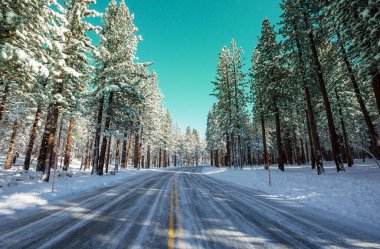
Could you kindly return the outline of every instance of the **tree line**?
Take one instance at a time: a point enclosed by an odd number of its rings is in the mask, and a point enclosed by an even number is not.
[[[258,38],[258,43],[253,53],[249,72],[244,72],[242,57],[242,50],[238,49],[234,41],[220,52],[213,95],[218,99],[208,115],[207,147],[214,165],[241,166],[245,164],[276,163],[281,171],[285,164],[303,164],[310,161],[313,169],[317,169],[318,174],[324,173],[322,159],[334,161],[337,171],[344,170],[344,165],[353,166],[353,159],[367,152],[379,160],[380,156],[379,128],[378,123],[380,115],[380,71],[379,67],[380,53],[380,6],[376,1],[302,0],[283,0],[280,5],[283,12],[280,23],[276,27],[266,18],[262,23],[261,34]]]
[[[134,18],[123,0],[119,2],[112,0],[103,15],[90,8],[95,0],[31,0],[27,2],[7,0],[1,2],[0,25],[0,74],[1,89],[0,96],[0,128],[1,136],[0,149],[6,156],[4,167],[9,170],[16,159],[15,154],[25,154],[23,168],[28,171],[35,161],[37,171],[44,172],[44,180],[49,182],[50,170],[58,165],[64,170],[68,169],[73,157],[81,159],[81,170],[89,169],[94,174],[101,175],[110,171],[109,165],[112,159],[114,166],[111,171],[115,174],[120,167],[126,168],[130,162],[135,168],[163,167],[173,165],[197,165],[206,160],[205,146],[197,130],[189,128],[183,133],[178,125],[173,122],[170,113],[163,105],[163,96],[159,88],[157,74],[148,70],[152,63],[138,62],[136,55],[138,43],[143,39],[137,34],[137,28],[134,24]],[[103,25],[97,26],[92,24],[96,18],[101,19]],[[100,40],[97,46],[91,38],[95,36]]]

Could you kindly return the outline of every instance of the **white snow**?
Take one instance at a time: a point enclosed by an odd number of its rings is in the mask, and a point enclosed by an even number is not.
[[[351,168],[346,168],[346,172],[337,173],[334,166],[330,163],[325,166],[326,174],[318,176],[315,171],[312,171],[309,165],[295,166],[286,166],[284,172],[279,171],[276,166],[271,166],[270,172],[273,185],[269,186],[268,173],[263,167],[244,168],[244,170],[228,170],[224,168],[219,169],[215,167],[206,168],[202,171],[209,176],[218,179],[231,182],[258,190],[263,191],[263,195],[269,198],[279,200],[291,201],[308,206],[313,210],[319,210],[325,213],[336,214],[349,220],[355,220],[380,227],[380,170],[374,162],[369,160],[365,163],[359,161]]]
[[[40,181],[42,174],[31,169],[30,171],[24,171],[19,161],[20,166],[12,166],[12,170],[5,170],[1,166],[0,173],[0,220],[7,216],[16,214],[19,211],[46,205],[65,199],[70,198],[78,194],[94,190],[100,188],[114,185],[118,183],[127,181],[137,175],[144,174],[152,170],[120,169],[117,175],[105,175],[101,176],[91,175],[89,170],[84,172],[79,170],[80,161],[75,161],[68,172],[57,171],[57,176],[55,182],[55,192],[52,191],[53,170],[49,183]]]

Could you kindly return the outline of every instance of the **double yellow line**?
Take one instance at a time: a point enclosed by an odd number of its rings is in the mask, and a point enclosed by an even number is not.
[[[174,215],[174,205],[176,209],[176,215],[175,215],[177,223],[178,240],[178,244],[179,248],[182,248],[182,243],[183,231],[182,226],[180,220],[180,210],[178,194],[177,186],[175,177],[172,185],[172,189],[170,199],[170,207],[169,220],[168,241],[168,248],[170,249],[174,249],[175,245],[175,236]]]

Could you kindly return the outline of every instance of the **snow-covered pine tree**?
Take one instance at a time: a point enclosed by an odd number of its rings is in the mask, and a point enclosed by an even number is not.
[[[57,39],[54,42],[55,48],[52,55],[56,62],[51,69],[52,73],[47,86],[50,91],[50,97],[44,135],[41,144],[37,170],[44,171],[44,180],[49,182],[50,170],[55,165],[55,157],[54,146],[58,120],[60,109],[69,107],[78,102],[82,92],[86,91],[87,77],[92,73],[92,69],[89,65],[89,60],[88,56],[96,50],[92,45],[92,41],[85,32],[97,29],[84,19],[91,17],[98,16],[97,12],[90,9],[90,5],[94,3],[94,0],[80,0],[76,1],[62,1],[63,5],[57,2],[54,2],[61,13],[52,25],[59,25],[55,28],[63,33],[62,37],[59,33],[52,36]]]
[[[118,6],[117,1],[113,0],[110,3],[106,11],[104,18],[103,28],[101,34],[101,41],[99,47],[99,53],[97,57],[96,83],[97,87],[96,91],[99,104],[97,118],[96,132],[94,140],[95,144],[93,167],[98,175],[102,175],[105,161],[107,137],[103,136],[102,144],[100,149],[100,140],[103,118],[105,119],[104,132],[107,132],[111,125],[111,114],[115,105],[113,101],[118,101],[119,105],[122,100],[129,99],[129,104],[123,107],[132,107],[134,102],[140,106],[142,102],[142,97],[140,90],[141,80],[147,78],[148,74],[146,70],[147,64],[135,63],[136,58],[135,56],[137,45],[141,38],[136,35],[137,29],[133,23],[134,16],[130,14],[129,10],[122,0]],[[105,104],[107,108],[103,115]],[[135,112],[139,110],[130,110],[130,112]]]
[[[217,75],[216,80],[212,82],[214,85],[214,92],[213,94],[217,99],[218,104],[216,106],[220,115],[221,128],[224,134],[226,143],[226,157],[228,166],[242,166],[241,162],[242,162],[239,151],[240,150],[242,134],[244,133],[242,121],[246,114],[246,101],[245,90],[246,84],[245,79],[245,75],[242,71],[243,66],[242,59],[242,50],[237,47],[236,43],[232,39],[230,48],[224,47],[220,53],[217,68]]]
[[[284,79],[286,75],[286,70],[284,66],[283,56],[281,52],[281,46],[276,40],[276,33],[273,26],[270,23],[268,19],[264,19],[262,25],[262,29],[258,44],[254,52],[252,60],[253,65],[251,69],[252,75],[254,79],[254,83],[253,88],[257,97],[257,103],[254,105],[261,108],[262,115],[268,112],[272,112],[275,116],[277,149],[278,151],[278,165],[280,170],[284,170],[284,157],[282,140],[280,108],[286,93],[284,90]]]
[[[350,1],[336,0],[331,0],[327,2],[331,11],[330,17],[333,18],[337,32],[342,33],[342,35],[346,41],[350,54],[357,60],[361,60],[359,70],[362,74],[366,75],[365,80],[371,82],[372,87],[376,102],[377,110],[380,114],[380,71],[379,67],[380,63],[380,46],[379,42],[380,32],[380,9],[378,1],[371,0],[367,1],[354,0]]]

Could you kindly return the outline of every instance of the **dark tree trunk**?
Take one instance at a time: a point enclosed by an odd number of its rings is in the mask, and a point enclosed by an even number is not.
[[[54,148],[54,144],[52,146],[51,143],[54,143],[55,137],[55,134],[51,134],[52,131],[56,132],[56,128],[58,119],[59,112],[58,107],[56,104],[50,104],[48,108],[48,112],[46,118],[45,126],[43,136],[41,140],[41,144],[38,159],[37,168],[36,166],[36,171],[46,172],[50,174],[50,168],[47,172],[46,170],[46,166],[51,159],[49,148],[49,144],[50,146],[52,151]]]
[[[323,170],[320,145],[319,137],[318,136],[316,124],[314,116],[313,106],[311,100],[311,96],[308,83],[305,77],[306,71],[304,65],[303,54],[301,45],[297,36],[295,37],[296,43],[301,70],[304,91],[306,103],[307,104],[306,117],[308,128],[310,143],[311,158],[312,166],[313,170],[317,164],[317,171],[319,175]],[[295,30],[297,31],[297,26],[294,25]]]
[[[147,147],[146,166],[148,168],[150,168],[151,162],[151,145],[149,144],[148,143]]]
[[[372,85],[376,101],[377,107],[380,116],[380,74],[376,67],[376,65],[374,65],[371,70],[372,81]]]
[[[13,158],[14,150],[14,146],[17,133],[18,128],[18,124],[17,119],[15,122],[14,120],[13,126],[10,143],[9,143],[6,160],[5,163],[4,169],[8,170],[11,169],[12,162]]]
[[[292,149],[291,140],[289,132],[286,132],[285,139],[285,155],[286,163],[289,164],[293,164],[293,153]]]
[[[303,5],[306,6],[306,11],[304,11],[304,20],[306,27],[308,31],[308,37],[312,54],[314,61],[315,71],[317,75],[320,91],[321,91],[324,105],[324,110],[325,108],[327,118],[331,144],[332,150],[332,155],[336,164],[336,168],[338,172],[344,169],[343,165],[341,162],[340,156],[339,145],[332,113],[330,102],[323,75],[321,63],[320,62],[318,53],[314,38],[313,31],[309,23],[309,17],[307,12],[308,10],[308,5]]]
[[[215,153],[215,166],[219,166],[218,167],[220,166],[219,161],[219,150],[217,149]]]
[[[163,152],[164,164],[163,166],[166,167],[168,166],[167,161],[167,152],[166,148],[165,148]],[[166,147],[166,142],[164,143],[164,147]]]
[[[47,122],[49,131],[49,136],[47,145],[46,158],[48,161],[47,165],[43,168],[45,168],[43,179],[46,182],[48,182],[50,177],[50,171],[53,166],[54,166],[55,162],[55,155],[54,151],[56,132],[59,114],[59,109],[57,104],[52,105],[52,110],[47,118]]]
[[[89,166],[90,164],[91,166],[91,160],[92,156],[90,156],[94,153],[92,153],[93,141],[91,140],[88,145],[86,153],[85,157],[86,156],[83,169],[85,171]]]
[[[340,99],[337,89],[335,87],[335,92],[338,104],[338,107],[340,116],[340,120],[342,128],[342,132],[344,144],[344,150],[347,162],[349,167],[350,167],[353,165],[353,161],[350,155],[351,155],[349,151],[350,145],[349,147],[348,137],[346,129],[346,126],[343,117],[343,111],[341,106]]]
[[[38,106],[36,111],[34,121],[29,139],[28,147],[27,148],[24,163],[24,170],[29,170],[31,159],[32,154],[35,140],[37,132],[39,119],[40,118],[41,108],[42,107]]]
[[[111,150],[112,136],[110,136],[109,139],[107,149],[107,154],[105,169],[105,173],[108,173],[109,169],[110,160],[111,154],[110,155]]]
[[[141,162],[142,155],[143,145],[143,141],[144,141],[143,137],[143,133],[144,127],[141,127],[140,136],[139,146],[138,151],[138,159],[137,159],[140,164],[141,167],[144,168],[144,164],[142,163]]]
[[[74,117],[72,116],[70,117],[69,126],[67,139],[66,146],[64,156],[64,163],[63,170],[66,171],[69,167],[71,159],[72,140],[72,136],[74,125]]]
[[[308,111],[306,109],[305,114],[306,112],[307,128],[309,137],[310,151],[310,157],[312,169],[315,169],[316,167],[316,150],[319,150],[314,148],[314,142],[317,147],[315,148],[317,148],[319,143],[319,139],[318,134],[316,137],[318,142],[317,144],[314,137],[312,134],[311,129],[312,125],[310,124]]]
[[[229,134],[227,134],[226,149],[226,161],[227,167],[230,167],[231,165],[231,140],[230,142],[231,138],[231,135]]]
[[[102,167],[100,170],[99,163],[99,154],[100,139],[102,124],[103,116],[104,100],[104,96],[100,98],[99,102],[97,118],[96,129],[94,141],[94,149],[93,153],[94,153],[93,157],[92,170],[91,174],[93,174],[95,170],[98,175],[101,175],[102,173]]]
[[[121,163],[121,168],[126,168],[126,164],[127,148],[127,142],[126,138],[127,134],[125,132],[124,135],[125,139],[123,141],[122,148]]]
[[[279,109],[278,109],[276,101],[274,101],[275,120],[276,126],[276,138],[277,142],[278,158],[278,168],[282,171],[284,171],[284,154],[282,149],[281,132],[281,125]]]
[[[134,168],[138,168],[139,164],[139,152],[140,148],[139,150],[140,144],[140,134],[138,131],[135,136],[135,140],[134,153],[134,159],[133,157],[134,163]]]
[[[43,134],[42,136],[40,148],[37,162],[36,171],[40,171],[43,172],[45,171],[46,159],[47,147],[49,136],[49,122],[48,117],[52,115],[51,113],[52,111],[52,106],[50,105],[49,104],[46,120]]]
[[[130,133],[128,141],[128,145],[127,154],[125,165],[126,163],[126,167],[128,167],[128,165],[131,155],[131,151],[132,147],[133,139],[132,133]]]
[[[301,165],[302,161],[302,154],[300,144],[297,143],[296,129],[294,126],[293,133],[293,142],[295,150],[295,155],[296,155],[295,157],[297,161],[297,164],[300,165]]]
[[[1,122],[2,121],[5,108],[7,98],[9,94],[9,85],[10,84],[2,82],[5,84],[3,94],[1,99],[0,108],[0,124]]]
[[[247,149],[247,155],[248,163],[251,167],[253,165],[251,153],[251,148],[248,144]]]
[[[118,172],[120,159],[120,140],[118,139],[116,144],[116,148],[115,163],[115,171],[114,171],[115,173]]]
[[[158,163],[160,169],[162,165],[162,158],[161,153],[162,155],[162,150],[160,147],[159,152],[159,158]]]
[[[105,136],[103,136],[101,148],[101,151],[99,159],[99,163],[97,171],[98,176],[99,175],[103,175],[103,170],[105,162],[105,158],[107,146],[107,142],[108,138]],[[114,93],[112,92],[110,92],[108,101],[108,105],[107,110],[105,115],[106,117],[104,129],[104,131],[108,131],[110,127],[111,122],[111,118],[110,114],[112,106],[111,108],[111,106],[113,101],[113,97]]]
[[[86,167],[87,163],[87,156],[89,152],[90,140],[88,140],[86,144],[84,153],[82,155],[80,170],[82,170]]]
[[[262,133],[263,149],[263,159],[266,170],[268,168],[267,155],[268,154],[267,149],[266,137],[265,124],[264,116],[265,115],[261,114],[261,123]],[[260,159],[259,157],[259,161],[260,163]]]
[[[301,158],[302,164],[306,164],[306,160],[305,149],[303,139],[300,139],[301,149]]]

